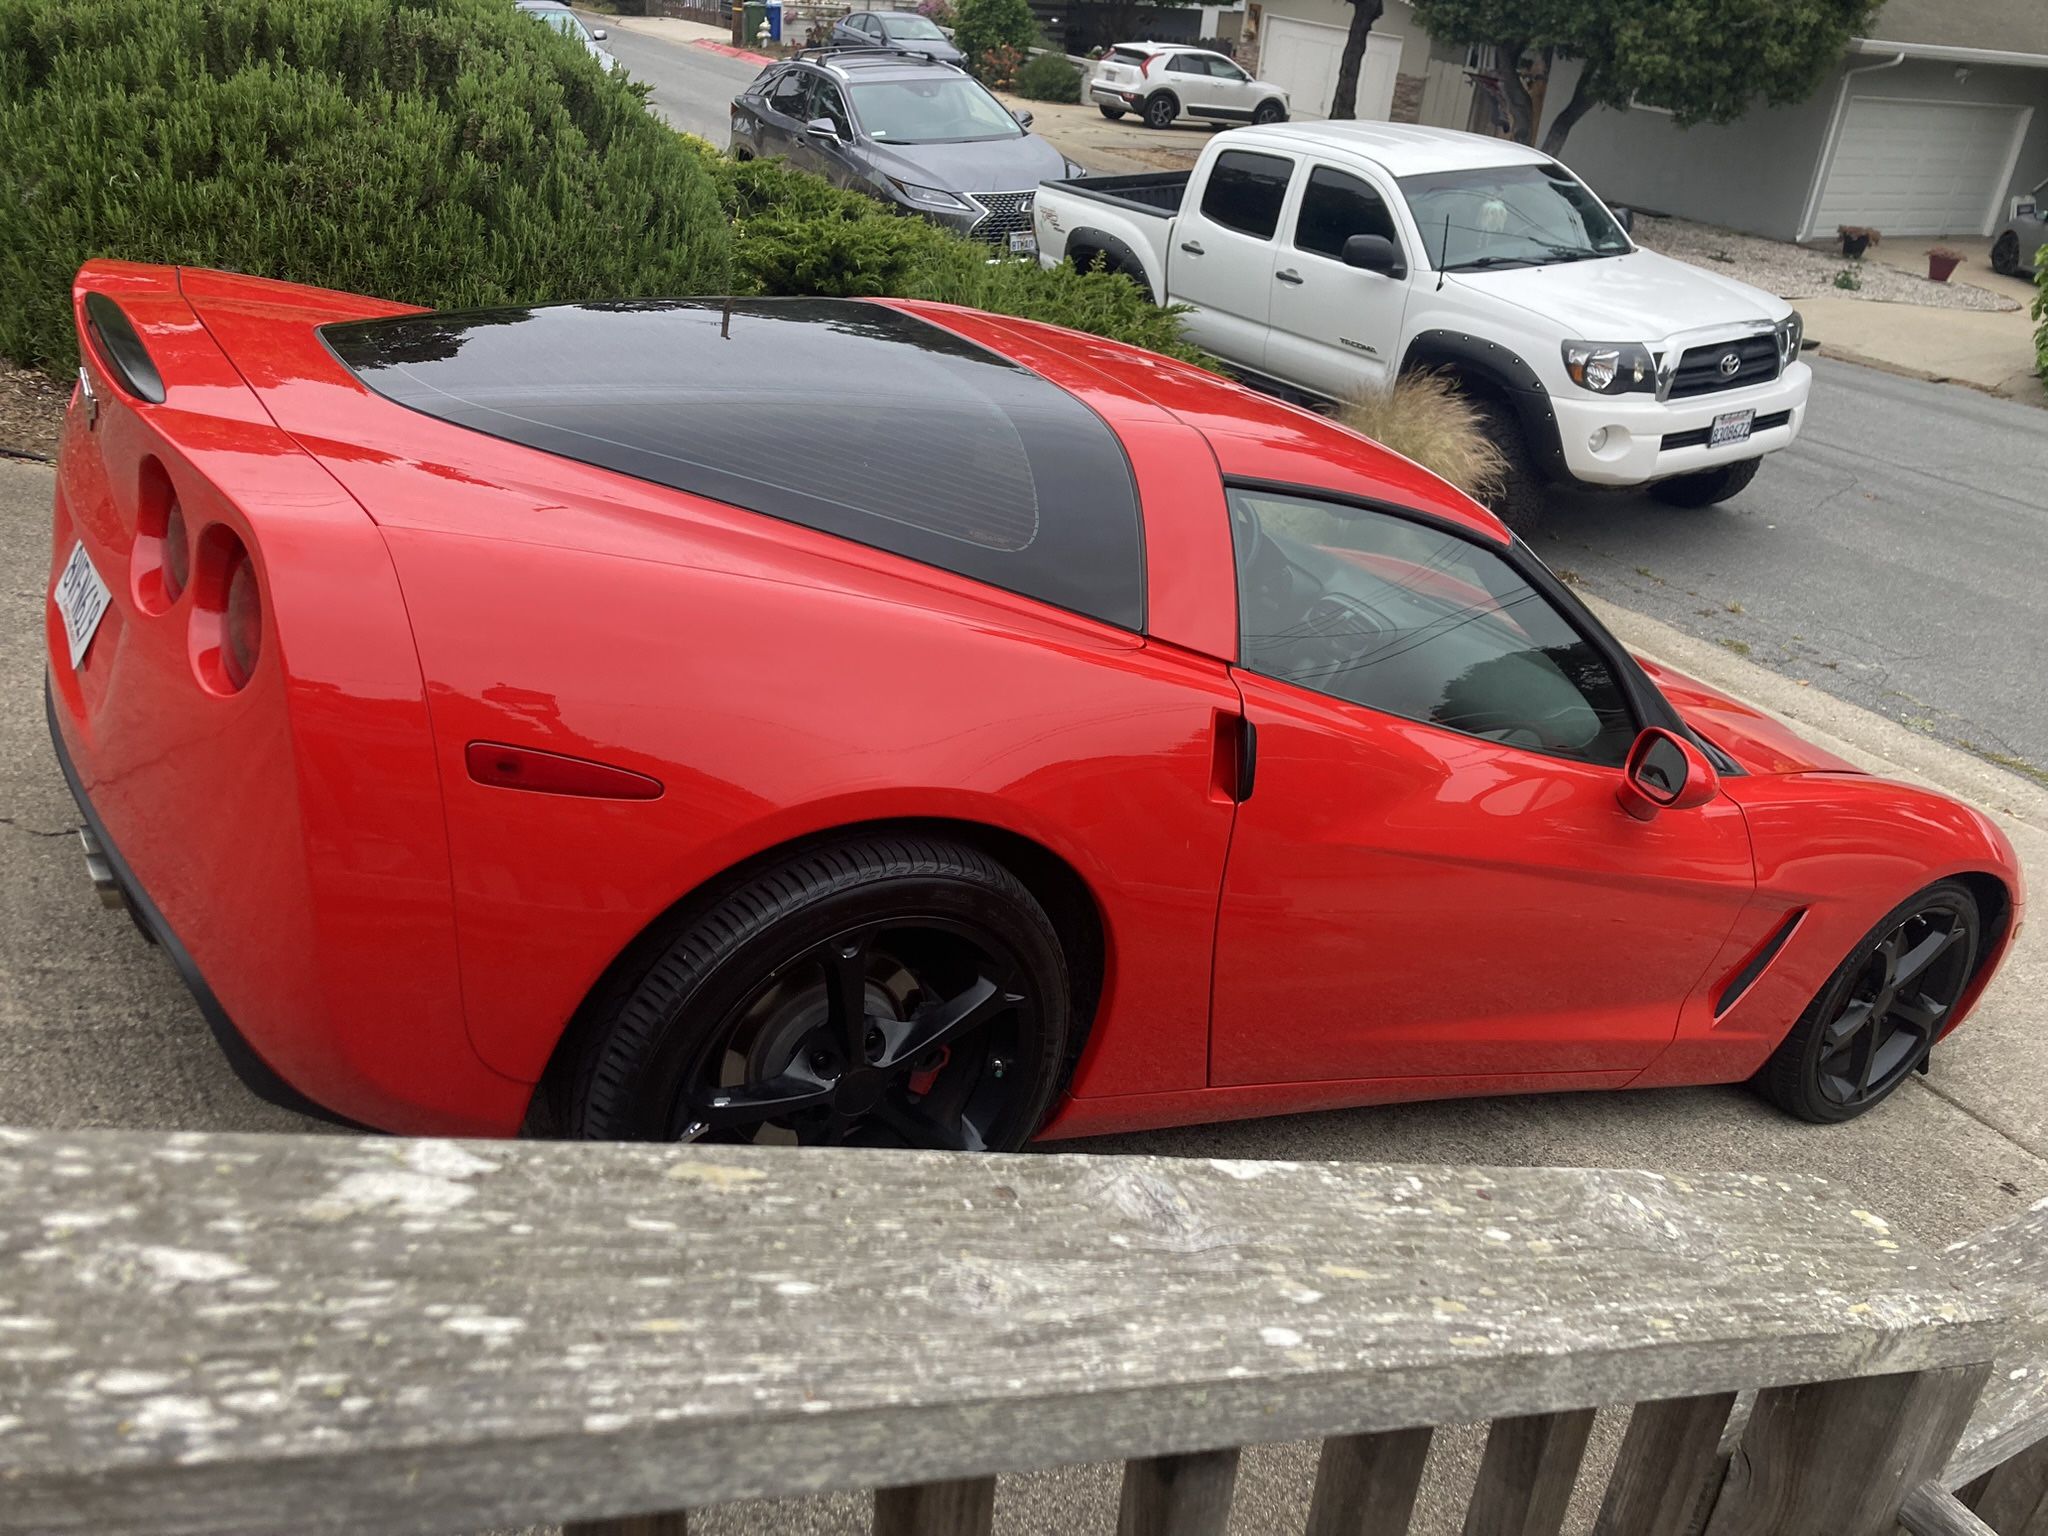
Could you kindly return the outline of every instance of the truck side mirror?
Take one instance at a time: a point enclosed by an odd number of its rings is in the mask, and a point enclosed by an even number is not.
[[[1632,235],[1634,218],[1633,208],[1623,205],[1609,209],[1615,220],[1624,232]]]
[[[1392,241],[1383,236],[1365,234],[1349,236],[1342,247],[1341,259],[1348,266],[1374,272],[1395,280],[1406,279],[1407,268],[1399,250]]]

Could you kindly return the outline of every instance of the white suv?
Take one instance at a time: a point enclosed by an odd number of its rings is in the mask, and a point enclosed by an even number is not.
[[[1181,116],[1225,124],[1280,122],[1288,116],[1288,94],[1277,86],[1254,78],[1224,54],[1176,45],[1142,42],[1116,45],[1097,64],[1088,81],[1086,96],[1112,121],[1134,111],[1149,128],[1164,129]]]

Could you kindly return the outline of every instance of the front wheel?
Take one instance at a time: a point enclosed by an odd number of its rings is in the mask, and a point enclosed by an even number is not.
[[[1979,907],[1968,887],[1947,880],[1930,887],[1892,911],[1856,945],[1757,1076],[1755,1085],[1784,1111],[1812,1123],[1838,1123],[1862,1115],[1890,1095],[1925,1058],[1974,973],[1981,927]]]
[[[1009,870],[972,847],[903,834],[829,844],[771,867],[683,922],[658,960],[591,1028],[572,1089],[568,1129],[586,1139],[1010,1150],[1022,1146],[1046,1115],[1059,1079],[1068,1029],[1068,976],[1055,931],[1039,904]]]
[[[1126,114],[1123,108],[1098,103],[1098,109],[1104,118],[1113,121],[1119,120]]]
[[[1143,109],[1143,120],[1148,127],[1155,129],[1164,129],[1171,126],[1178,114],[1177,104],[1171,96],[1162,92],[1147,100]]]
[[[1757,474],[1761,463],[1761,459],[1749,459],[1717,468],[1674,477],[1653,483],[1648,490],[1653,497],[1669,505],[1685,508],[1700,508],[1732,498],[1748,486]]]
[[[1484,499],[1486,505],[1511,531],[1527,537],[1540,523],[1546,502],[1545,481],[1529,447],[1521,422],[1511,407],[1499,399],[1482,398],[1474,401],[1483,429],[1500,453],[1503,461],[1501,480]]]
[[[2016,232],[2009,230],[2001,234],[1990,251],[1990,263],[1994,272],[2006,276],[2017,276],[2019,269],[2019,241]]]
[[[1252,121],[1256,124],[1265,125],[1283,121],[1287,115],[1285,106],[1277,100],[1269,99],[1260,103],[1254,112]]]

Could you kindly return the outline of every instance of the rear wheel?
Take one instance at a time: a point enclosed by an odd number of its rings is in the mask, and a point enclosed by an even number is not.
[[[1487,505],[1512,531],[1527,537],[1540,523],[1546,501],[1545,480],[1528,445],[1526,434],[1513,409],[1498,399],[1481,398],[1474,401],[1487,435],[1499,450],[1505,463],[1501,485],[1485,499]]]
[[[1851,952],[1757,1076],[1756,1086],[1789,1114],[1814,1123],[1837,1123],[1861,1115],[1889,1096],[1924,1059],[1974,973],[1980,933],[1980,909],[1968,888],[1953,880],[1931,886],[1889,913]]]
[[[1282,121],[1287,117],[1286,108],[1277,100],[1269,99],[1260,103],[1254,112],[1252,121],[1256,124],[1264,125]]]
[[[1057,1084],[1068,1028],[1068,973],[1053,928],[1036,901],[1010,871],[973,848],[903,835],[827,845],[771,868],[686,922],[657,961],[590,1034],[570,1098],[569,1131],[580,1138],[1010,1150],[1023,1145],[1045,1117]]]
[[[2001,234],[1990,250],[1990,262],[1994,272],[2007,276],[2017,276],[2019,268],[2019,241],[2016,232],[2009,230]]]
[[[1716,468],[1658,481],[1649,486],[1651,496],[1669,505],[1685,508],[1701,508],[1733,497],[1747,487],[1760,469],[1761,459],[1750,459]]]
[[[1103,117],[1112,121],[1120,120],[1125,114],[1124,108],[1116,107],[1105,104],[1098,104],[1098,109]]]
[[[1163,91],[1146,100],[1143,107],[1143,120],[1148,127],[1155,129],[1164,129],[1171,126],[1178,114],[1177,104],[1172,96]]]

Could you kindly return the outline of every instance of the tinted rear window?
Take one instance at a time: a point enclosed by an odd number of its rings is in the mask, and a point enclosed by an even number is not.
[[[1138,503],[1127,460],[1109,427],[1077,399],[1025,368],[913,316],[855,300],[647,301],[411,316],[323,327],[329,347],[372,390],[410,409],[496,437],[845,537],[1133,630],[1142,628],[1144,579]]]
[[[1260,239],[1270,238],[1276,230],[1294,162],[1284,158],[1240,151],[1230,151],[1217,156],[1201,205],[1203,214],[1218,223]]]

